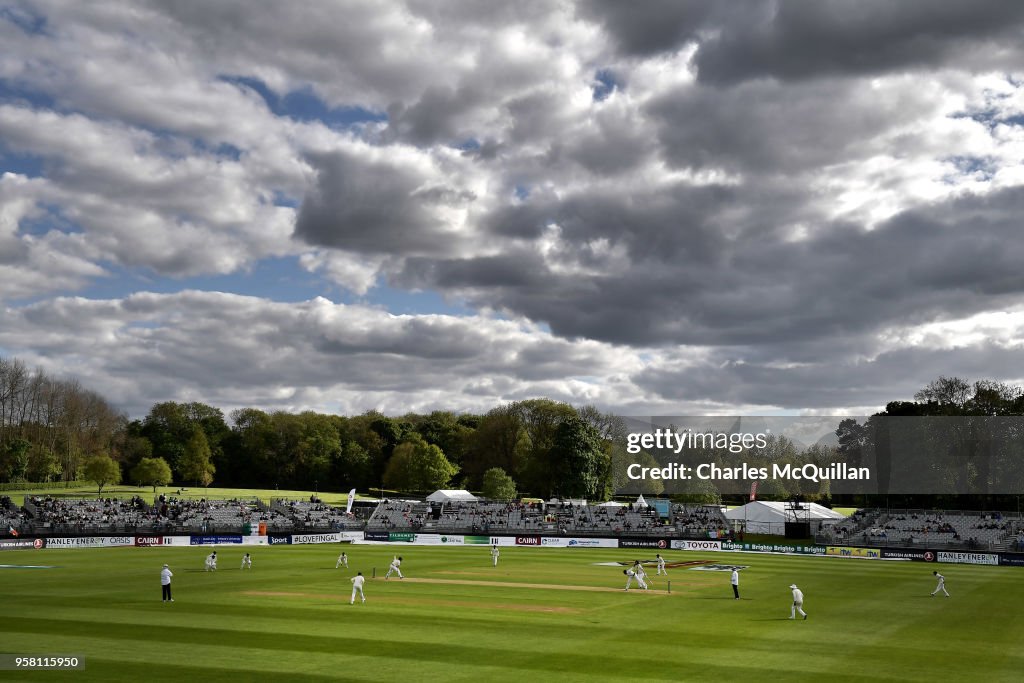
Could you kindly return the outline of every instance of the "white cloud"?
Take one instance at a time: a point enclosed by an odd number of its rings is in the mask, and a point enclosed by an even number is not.
[[[947,4],[928,14],[883,3],[863,16],[839,5],[799,18],[785,6],[717,5],[627,9],[619,3],[556,0],[518,3],[328,1],[254,7],[248,2],[22,2],[0,18],[0,162],[13,164],[0,178],[0,299],[6,307],[0,347],[57,372],[73,372],[133,410],[178,396],[235,406],[404,411],[428,406],[484,410],[498,401],[537,395],[639,411],[724,413],[873,405],[908,396],[941,372],[1005,377],[1020,354],[1016,318],[1000,316],[1024,291],[1016,229],[1024,197],[1024,93],[1019,72],[1021,10],[994,2],[973,13]],[[204,291],[75,298],[95,284],[132,286],[142,278],[235,277],[230,288],[243,293],[268,259],[280,259],[372,303],[376,286],[428,290],[475,308],[475,316],[392,315],[376,306],[340,306],[322,298],[291,304]],[[608,98],[594,98],[598,71],[615,82]],[[808,30],[828,40],[799,40]]]

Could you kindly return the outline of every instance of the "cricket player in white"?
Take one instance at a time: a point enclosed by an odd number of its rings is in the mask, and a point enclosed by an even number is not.
[[[938,571],[933,571],[933,575],[937,578],[938,583],[936,588],[931,594],[933,597],[941,590],[946,597],[950,597],[949,593],[946,591],[944,583],[945,577],[937,572]]]
[[[246,553],[242,559],[241,569],[247,569],[245,568],[252,569],[252,563],[250,553]]]
[[[648,587],[641,576],[640,576],[632,569],[627,569],[622,571],[627,577],[627,582],[624,591],[628,591],[634,580],[638,583],[639,587],[648,591]]]
[[[493,545],[490,553],[493,561],[493,566],[497,567],[499,556],[499,551],[497,545]]]
[[[174,601],[171,595],[171,579],[173,575],[167,564],[164,564],[161,572],[162,598],[163,601]]]
[[[636,560],[633,567],[634,572],[638,581],[643,586],[645,590],[648,589],[645,582],[647,578],[647,574],[640,561]]]
[[[360,597],[363,604],[366,602],[364,593],[363,592],[363,587],[365,580],[361,572],[357,572],[356,576],[351,578],[350,580],[353,586],[350,604],[354,604],[357,593]]]
[[[789,587],[792,589],[793,604],[791,608],[791,614],[790,619],[794,619],[797,612],[801,614],[806,621],[807,615],[802,608],[803,604],[804,596],[801,590],[794,584]]]
[[[740,599],[738,587],[739,583],[739,576],[737,568],[733,568],[731,576],[731,584],[733,589],[734,595],[734,599],[738,600]]]
[[[205,571],[212,571],[217,569],[217,563],[216,550],[206,557],[205,564]]]
[[[404,578],[400,569],[401,562],[402,560],[401,556],[398,556],[393,559],[385,576],[385,581],[389,578],[393,572],[397,574],[400,579]]]
[[[667,576],[667,571],[665,567],[665,559],[659,554],[657,554],[657,575],[659,576],[663,574]]]
[[[348,559],[346,553],[342,552],[338,559],[336,563],[336,569],[341,566],[347,569],[348,567]]]

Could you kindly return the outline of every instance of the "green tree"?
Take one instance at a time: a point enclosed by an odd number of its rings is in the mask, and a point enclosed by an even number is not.
[[[211,451],[204,432],[201,428],[196,428],[185,446],[184,452],[179,463],[179,474],[184,481],[194,481],[201,486],[208,486],[213,480],[213,476],[216,470],[211,461]]]
[[[631,479],[629,475],[629,467],[635,464],[643,468],[657,468],[661,466],[649,452],[643,451],[634,455],[629,455],[622,443],[616,442],[610,445],[612,468],[612,485],[616,494],[639,494],[657,496],[665,492],[665,485],[662,480],[653,478]]]
[[[482,492],[484,497],[493,500],[511,500],[515,498],[517,494],[516,485],[513,479],[501,468],[495,467],[486,471],[483,476],[483,483]]]
[[[853,466],[860,466],[864,458],[865,447],[869,441],[869,433],[866,425],[860,425],[855,419],[847,418],[841,421],[835,432],[838,438],[837,452],[842,456],[847,463]]]
[[[97,484],[98,488],[98,495],[102,495],[102,488],[108,484],[117,484],[121,482],[121,470],[119,464],[108,456],[104,455],[96,455],[86,459],[83,465],[83,473],[86,479]]]
[[[124,441],[123,450],[123,461],[126,467],[130,470],[145,458],[153,458],[153,446],[149,439],[143,436],[137,436],[127,435]]]
[[[307,487],[327,483],[330,475],[332,462],[337,459],[341,450],[341,443],[338,428],[331,416],[308,411],[298,415],[300,428],[298,441],[295,445],[294,451],[296,456],[298,471],[295,479],[298,485]]]
[[[55,453],[47,447],[36,445],[31,449],[26,475],[27,480],[34,482],[47,483],[58,479],[62,471],[59,459]]]
[[[172,479],[172,475],[170,466],[163,458],[151,458],[147,457],[142,459],[131,471],[132,480],[144,484],[153,486],[154,493],[158,485],[167,485]]]
[[[279,485],[281,473],[275,455],[277,451],[277,433],[270,415],[263,411],[251,407],[232,411],[231,416],[234,425],[231,443],[232,460],[239,475],[239,480],[251,486]]]
[[[721,495],[714,483],[709,480],[698,480],[684,482],[684,493],[673,496],[673,501],[682,502],[691,505],[720,505],[722,501]]]
[[[523,489],[537,493],[553,491],[553,483],[557,483],[561,475],[557,470],[557,464],[550,458],[558,430],[565,421],[572,419],[579,419],[574,408],[568,404],[545,399],[532,399],[511,404],[510,411],[520,419],[522,434],[516,449],[517,468],[509,471],[521,485]]]
[[[175,468],[180,468],[179,459],[183,456],[185,444],[192,434],[192,426],[185,411],[184,406],[175,402],[162,402],[154,405],[143,421],[140,430],[140,435],[148,439],[152,446],[150,455],[163,458]]]
[[[778,501],[784,501],[788,499],[790,494],[782,481],[772,478],[761,481],[757,490],[757,500],[768,499],[772,499]]]
[[[451,412],[435,411],[421,420],[416,429],[427,442],[438,446],[453,463],[461,465],[470,437],[475,432]]]
[[[420,491],[444,488],[455,474],[459,471],[458,467],[447,460],[440,448],[423,440],[417,433],[396,446],[384,474],[384,484],[389,488],[401,490],[411,490]]]
[[[579,417],[570,416],[558,425],[549,454],[552,477],[550,493],[555,493],[562,497],[571,498],[603,499],[607,497],[605,485],[609,478],[610,459],[596,429]]]
[[[353,487],[361,489],[370,487],[375,483],[371,480],[372,460],[366,449],[356,441],[349,441],[344,444],[336,461],[333,473],[334,480],[342,485],[342,489]]]
[[[7,481],[23,481],[29,464],[29,455],[32,443],[23,438],[16,438],[0,448],[0,479]]]
[[[470,488],[481,487],[483,474],[492,467],[499,467],[512,475],[518,474],[520,455],[524,450],[526,433],[523,427],[522,417],[514,405],[510,404],[493,409],[480,419],[475,430],[467,436],[467,442],[461,465],[469,481]]]

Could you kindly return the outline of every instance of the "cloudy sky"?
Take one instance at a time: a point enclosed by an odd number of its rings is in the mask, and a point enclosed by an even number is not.
[[[540,396],[632,414],[831,414],[872,411],[914,392],[941,374],[1024,382],[1024,3],[863,0],[486,2],[455,0],[253,2],[249,0],[0,2],[0,353],[96,390],[135,418],[162,400],[323,412],[486,410],[502,402]]]

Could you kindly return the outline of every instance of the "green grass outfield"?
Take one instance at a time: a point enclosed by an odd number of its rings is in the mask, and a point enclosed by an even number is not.
[[[704,560],[741,565],[741,601],[732,600],[728,573],[671,568],[672,594],[663,579],[655,579],[652,591],[623,591],[622,569],[594,563],[654,559],[654,550],[503,548],[498,568],[490,566],[489,547],[313,546],[219,547],[220,569],[215,574],[201,571],[209,547],[14,551],[0,553],[0,564],[53,565],[50,569],[0,568],[0,652],[23,654],[73,654],[85,657],[86,670],[62,672],[0,672],[0,680],[139,681],[550,681],[922,681],[1020,681],[1024,676],[1024,573],[1023,569],[750,554],[664,552],[669,562]],[[367,605],[349,605],[350,578],[358,569],[369,575],[376,566],[377,578],[366,582]],[[804,589],[809,621],[789,621],[791,582]],[[174,572],[174,604],[159,601],[159,570],[166,561]],[[383,570],[395,551],[403,555],[406,580],[382,580]],[[945,574],[952,598],[930,597],[935,567]],[[333,569],[342,548],[350,555],[350,571]],[[254,555],[252,571],[238,569],[246,548]]]

